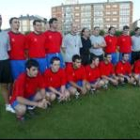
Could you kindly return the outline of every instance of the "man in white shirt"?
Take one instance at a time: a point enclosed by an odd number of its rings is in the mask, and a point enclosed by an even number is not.
[[[106,47],[106,43],[103,37],[99,35],[100,31],[100,28],[98,27],[94,27],[94,30],[93,35],[91,35],[90,39],[92,44],[92,48],[90,50],[91,55],[94,56],[98,57],[100,61],[102,61],[104,56],[104,51],[102,50]]]
[[[72,57],[77,54],[78,55],[80,55],[80,48],[82,48],[82,45],[81,38],[78,34],[78,28],[77,24],[73,23],[71,26],[71,32],[64,37],[63,41],[62,50],[64,54],[64,59],[67,65],[67,63],[72,63]]]

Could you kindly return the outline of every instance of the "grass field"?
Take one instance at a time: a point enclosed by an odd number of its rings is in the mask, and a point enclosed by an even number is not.
[[[72,101],[62,104],[55,102],[52,107],[46,111],[42,110],[36,110],[41,114],[25,122],[27,123],[20,125],[16,120],[14,115],[4,111],[3,102],[0,95],[0,138],[78,138],[107,138],[105,139],[112,138],[140,138],[140,87],[125,86],[118,89],[112,87],[107,91],[102,90],[96,95],[87,95],[79,98],[78,100],[74,99]]]

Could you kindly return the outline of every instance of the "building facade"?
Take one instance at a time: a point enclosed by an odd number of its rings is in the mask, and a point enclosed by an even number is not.
[[[128,26],[132,27],[133,15],[133,3],[130,1],[124,2],[114,2],[96,3],[81,4],[63,5],[63,4],[60,6],[52,7],[52,17],[54,17],[58,18],[59,22],[59,30],[66,32],[70,30],[70,26],[72,22],[74,22],[78,24],[80,29],[84,27],[87,27],[92,30],[95,26],[99,26],[102,29],[106,29],[111,26],[113,26],[120,30],[121,30],[124,25],[128,25]]]
[[[25,16],[22,16],[22,14],[19,18],[20,24],[20,30],[19,28],[20,32],[24,33],[28,32],[33,31],[33,21],[36,20],[41,20],[42,22],[43,28],[42,26],[42,31],[45,31],[46,29],[46,25],[47,19],[43,18],[39,16],[32,16],[34,15],[30,16],[29,15]]]

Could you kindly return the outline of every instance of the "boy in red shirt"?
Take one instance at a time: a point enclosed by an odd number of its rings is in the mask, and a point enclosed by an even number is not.
[[[68,64],[66,68],[66,71],[67,79],[69,83],[67,85],[68,90],[69,90],[72,95],[76,95],[76,97],[78,97],[80,93],[84,95],[85,94],[90,90],[90,86],[91,85],[87,84],[86,79],[86,74],[85,69],[81,64],[81,57],[78,55],[74,55],[72,59],[72,64]]]
[[[130,30],[129,32],[130,28],[128,26],[124,26],[123,29],[123,33],[118,39],[118,44],[120,52],[119,60],[122,60],[123,59],[122,56],[123,58],[122,54],[125,53],[129,54],[129,62],[131,62],[131,58],[132,46],[132,40],[130,35],[129,34]]]
[[[140,55],[139,58],[134,64],[134,77],[139,86],[140,86]]]
[[[132,68],[130,63],[128,62],[129,58],[129,54],[125,53],[123,54],[122,55],[123,59],[119,62],[118,63],[116,66],[116,74],[117,74],[119,78],[119,82],[120,81],[122,85],[127,82],[131,84],[135,84],[135,81],[132,75]]]
[[[61,33],[57,31],[58,25],[58,20],[55,18],[51,18],[49,21],[50,29],[48,30],[44,33],[46,37],[46,41],[47,43],[46,48],[47,46],[46,50],[47,66],[49,68],[51,64],[50,63],[52,58],[55,57],[59,57],[60,61],[60,67],[63,68],[65,66],[62,55],[61,54],[62,37]]]
[[[108,82],[109,82],[115,86],[118,86],[118,77],[115,75],[114,68],[113,64],[111,62],[112,58],[111,54],[106,54],[104,59],[105,60],[101,62],[99,67],[100,67],[101,76],[107,87]]]
[[[34,30],[34,31],[27,35],[26,43],[26,47],[28,51],[28,57],[32,59],[35,59],[39,64],[39,66],[41,73],[45,73],[44,72],[46,69],[47,62],[46,57],[46,51],[45,53],[46,45],[46,40],[45,36],[42,32],[42,21],[40,20],[34,20],[33,24]]]
[[[11,30],[8,34],[9,34],[10,39],[10,43],[11,49],[9,53],[11,66],[12,74],[14,80],[18,78],[17,77],[22,73],[25,72],[25,68],[26,58],[25,54],[26,48],[26,44],[25,46],[26,42],[25,35],[21,34],[19,31],[20,23],[18,18],[14,17],[12,18],[11,18],[9,22],[10,22]]]
[[[24,116],[27,110],[27,106],[39,107],[40,108],[46,109],[47,105],[47,102],[45,98],[46,96],[45,85],[42,77],[39,73],[38,71],[39,65],[36,60],[28,60],[26,63],[26,73],[21,74],[15,82],[13,88],[13,93],[10,101],[11,105],[16,112],[17,118],[18,120],[22,121],[24,120]]]
[[[95,91],[103,86],[104,86],[104,82],[105,81],[101,80],[101,76],[99,66],[99,58],[97,57],[93,57],[91,61],[92,61],[90,65],[86,66],[85,70],[86,68],[86,74],[87,82],[89,83],[91,87],[91,91],[94,92]]]
[[[55,98],[56,97],[58,97],[59,102],[64,101],[64,100],[67,101],[69,99],[70,95],[69,91],[66,88],[66,83],[67,83],[66,79],[66,75],[64,70],[60,68],[60,59],[57,57],[53,57],[51,60],[51,64],[50,69],[47,69],[44,74],[45,84],[46,82],[46,89],[48,86],[48,90],[52,93],[48,93],[47,95],[50,99],[51,97],[52,102]],[[53,100],[52,98],[53,95]]]

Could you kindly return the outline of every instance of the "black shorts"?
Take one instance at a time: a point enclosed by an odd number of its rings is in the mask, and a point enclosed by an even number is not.
[[[10,65],[10,61],[8,60],[0,60],[0,83],[3,84],[7,84],[12,82],[11,69]]]

